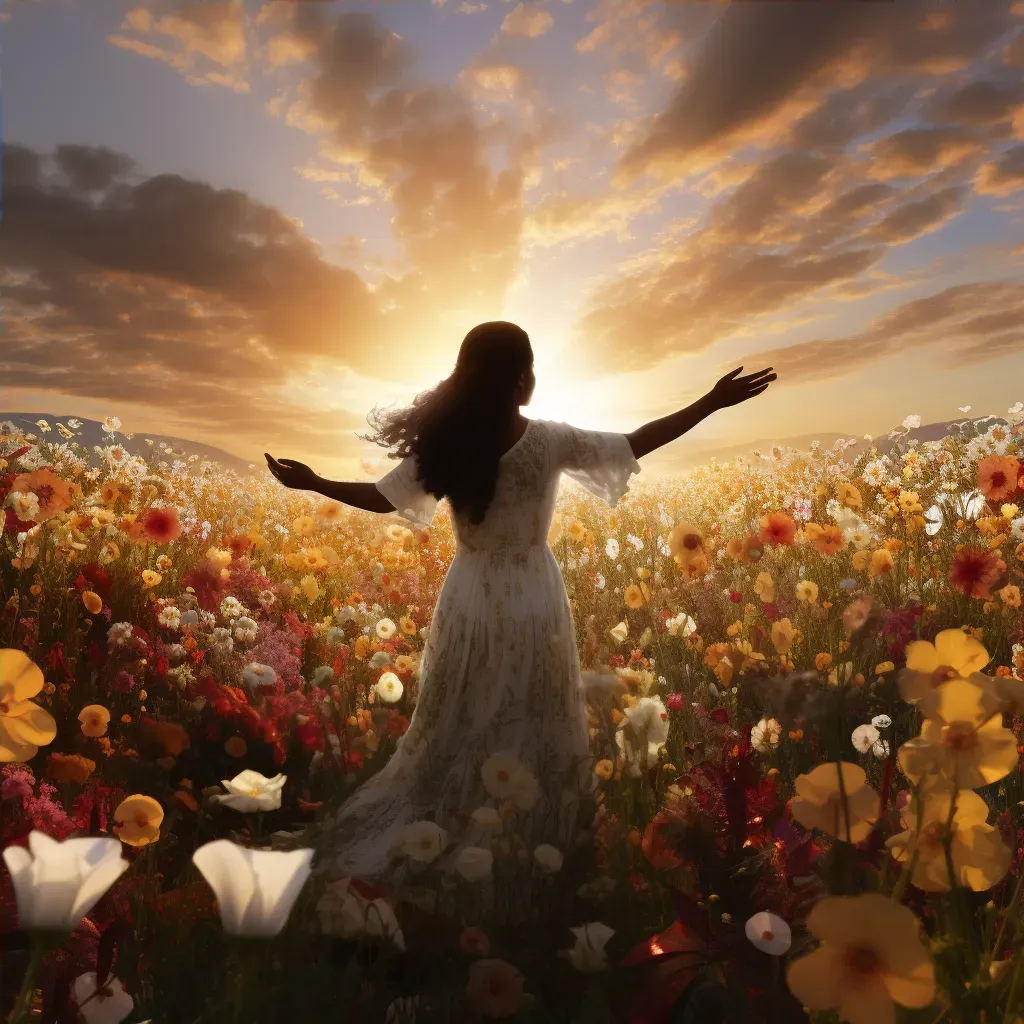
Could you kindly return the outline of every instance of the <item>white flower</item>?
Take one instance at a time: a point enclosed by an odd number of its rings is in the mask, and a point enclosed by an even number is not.
[[[891,718],[883,713],[873,718],[871,724],[877,729],[885,729],[891,726],[892,722]]]
[[[874,744],[872,748],[872,752],[877,759],[886,759],[890,753],[890,747],[889,742],[883,739],[879,739]]]
[[[220,613],[223,619],[228,620],[234,619],[240,617],[243,613],[244,609],[240,601],[235,596],[227,596],[220,602]]]
[[[471,813],[471,817],[474,823],[480,827],[500,831],[502,827],[502,819],[496,808],[483,806],[476,809]]]
[[[623,722],[616,734],[616,742],[626,762],[630,774],[637,778],[657,761],[659,749],[668,737],[669,726],[667,712],[660,697],[641,697],[634,707],[626,709]]]
[[[128,641],[132,635],[133,627],[131,623],[127,622],[117,622],[111,626],[108,632],[108,644],[122,644]]]
[[[773,718],[769,719],[762,718],[751,730],[751,743],[755,750],[762,752],[778,746],[782,729],[781,724]]]
[[[21,924],[25,930],[73,931],[130,864],[121,857],[121,842],[112,838],[72,838],[59,843],[39,830],[29,834],[29,848],[9,845],[3,852],[3,858],[11,877]]]
[[[685,637],[692,635],[696,630],[696,624],[692,617],[691,617],[680,611],[675,617],[666,620],[666,627],[669,633],[674,636],[679,635]]]
[[[921,417],[918,415],[908,415],[904,420],[902,426],[907,429],[916,429],[920,427],[921,423]]]
[[[389,618],[384,617],[378,620],[375,627],[376,635],[382,639],[388,639],[396,633],[397,627],[395,623]]]
[[[249,690],[255,692],[262,689],[273,687],[277,681],[277,675],[273,667],[253,662],[246,665],[243,669],[243,680]]]
[[[308,848],[288,851],[249,849],[224,839],[203,844],[193,855],[193,861],[216,895],[223,928],[228,935],[268,938],[278,935],[282,930],[298,896],[310,873],[313,850]]]
[[[755,947],[773,956],[781,956],[789,950],[792,940],[790,926],[782,918],[764,911],[753,915],[746,923],[745,932],[748,939]]]
[[[369,661],[370,668],[374,670],[381,668],[390,662],[391,658],[390,654],[384,650],[379,650],[374,652]]]
[[[258,625],[256,621],[247,616],[241,616],[232,623],[234,639],[247,643],[254,643],[258,634]]]
[[[386,671],[379,678],[373,688],[378,698],[387,703],[394,703],[401,699],[404,689],[401,680],[394,672]]]
[[[867,753],[879,738],[879,730],[872,724],[864,724],[857,727],[853,732],[851,736],[851,741],[854,747],[861,753]]]
[[[925,528],[925,532],[930,536],[936,535],[942,527],[943,523],[943,514],[941,508],[937,505],[932,505],[925,514],[926,523]]]
[[[594,922],[578,927],[569,928],[576,938],[575,946],[567,952],[570,963],[578,970],[585,973],[592,973],[604,970],[607,966],[607,956],[604,948],[607,942],[615,933],[613,929],[600,922]]]
[[[181,611],[177,606],[171,605],[166,605],[159,613],[157,618],[159,623],[164,626],[171,629],[179,629],[181,618]]]
[[[269,779],[254,770],[246,769],[231,780],[222,780],[222,785],[228,790],[227,794],[216,794],[210,799],[216,803],[221,803],[241,812],[265,811],[279,809],[281,805],[281,793],[287,777],[281,773]]]
[[[80,1013],[86,1024],[117,1024],[130,1014],[134,1006],[133,998],[125,992],[120,981],[113,977],[109,977],[97,993],[98,979],[95,971],[80,976],[73,982],[73,994]]]
[[[475,846],[467,846],[458,852],[455,858],[454,865],[456,871],[468,881],[473,882],[481,881],[491,875],[493,860],[493,856],[490,850]]]
[[[534,850],[534,860],[542,870],[548,873],[553,873],[557,872],[562,868],[564,860],[563,854],[555,847],[549,844],[540,844]]]
[[[400,950],[405,951],[404,936],[390,904],[383,897],[369,901],[351,887],[352,878],[347,877],[327,884],[316,908],[324,934],[349,940],[364,936],[389,940]]]
[[[612,537],[606,542],[605,551],[608,557],[614,560],[618,558],[619,552],[619,544],[616,538]]]
[[[447,832],[434,822],[422,820],[411,823],[400,832],[397,843],[398,848],[403,855],[422,863],[430,863],[438,857],[448,842]]]
[[[628,624],[624,621],[620,621],[616,626],[612,627],[609,631],[610,636],[614,639],[616,643],[620,644],[625,641],[628,635]]]
[[[420,1000],[418,996],[405,996],[393,1000],[386,1009],[385,1024],[415,1024],[417,1012]]]

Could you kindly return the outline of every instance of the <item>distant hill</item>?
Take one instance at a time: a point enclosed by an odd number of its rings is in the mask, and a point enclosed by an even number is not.
[[[56,416],[51,413],[0,412],[0,422],[10,421],[27,433],[35,434],[38,440],[58,443],[65,440],[81,444],[91,455],[94,446],[104,446],[114,443],[122,445],[131,454],[144,457],[155,463],[163,459],[170,463],[177,459],[186,460],[191,455],[216,463],[245,477],[254,471],[249,469],[250,463],[220,448],[199,442],[167,435],[146,433],[105,432],[101,422],[80,417]],[[82,425],[74,428],[75,437],[66,439],[60,436],[55,426],[59,422],[68,426],[68,419],[75,420]],[[51,428],[49,432],[43,432],[36,424],[39,419],[45,420]],[[152,445],[146,443],[147,438],[152,441]],[[255,467],[261,470],[262,463]]]

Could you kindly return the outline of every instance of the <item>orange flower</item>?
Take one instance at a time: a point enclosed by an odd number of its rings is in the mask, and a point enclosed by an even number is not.
[[[91,774],[95,771],[96,765],[94,761],[77,754],[67,755],[55,752],[48,755],[46,767],[47,773],[55,782],[72,782],[83,786]]]
[[[159,828],[164,816],[160,803],[151,797],[141,794],[134,794],[122,801],[114,812],[114,832],[123,843],[137,847],[145,846],[157,840],[160,834]]]
[[[10,492],[35,493],[39,502],[39,512],[35,522],[43,522],[63,512],[76,502],[81,495],[81,488],[76,484],[66,482],[46,466],[30,473],[16,476],[10,488]]]
[[[82,733],[89,737],[102,737],[106,732],[111,717],[109,712],[103,705],[93,704],[83,708],[78,717],[81,724]]]
[[[949,576],[950,581],[956,590],[969,597],[988,600],[992,596],[991,589],[1001,578],[1007,566],[997,552],[974,546],[969,546],[961,549],[954,557]]]
[[[743,538],[737,536],[730,539],[725,548],[726,553],[728,557],[736,561],[746,561],[745,543]]]
[[[978,462],[976,483],[978,488],[990,502],[1004,502],[1016,491],[1018,474],[1022,465],[1012,456],[990,456]]]
[[[845,540],[843,532],[837,525],[826,525],[819,536],[813,540],[813,545],[818,552],[828,555],[833,555],[845,548]]]
[[[98,614],[102,611],[103,603],[99,595],[90,590],[82,591],[81,599],[84,606],[91,614]]]
[[[760,524],[759,539],[765,543],[770,543],[776,546],[790,546],[794,543],[796,532],[796,524],[792,517],[783,512],[773,512],[761,518]]]
[[[706,558],[703,545],[703,538],[697,527],[686,523],[679,523],[672,529],[667,541],[671,554],[679,566],[685,567]]]
[[[873,577],[886,574],[892,569],[894,563],[891,552],[886,548],[881,548],[871,553],[868,568],[870,575]]]

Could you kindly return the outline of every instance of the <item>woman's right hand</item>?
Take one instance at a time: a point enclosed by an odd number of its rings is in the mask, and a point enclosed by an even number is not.
[[[271,472],[284,486],[291,489],[314,490],[318,475],[308,466],[300,462],[290,459],[277,460],[265,452],[265,457]]]
[[[719,380],[708,396],[714,406],[719,409],[736,405],[760,394],[768,388],[769,384],[777,379],[772,367],[741,377],[737,375],[743,370],[741,366]]]

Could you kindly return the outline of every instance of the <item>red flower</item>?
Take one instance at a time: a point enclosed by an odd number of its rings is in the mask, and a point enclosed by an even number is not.
[[[741,603],[743,600],[743,593],[737,590],[732,590],[729,595],[731,603]]]
[[[177,539],[181,533],[181,526],[176,508],[171,506],[149,508],[143,515],[140,524],[143,534],[147,539],[159,544],[167,544]]]
[[[185,587],[192,586],[198,602],[203,609],[209,611],[216,611],[218,607],[226,585],[218,570],[213,567],[210,563],[206,562],[195,569],[184,577],[183,583]]]
[[[796,532],[796,524],[792,517],[783,512],[775,512],[761,518],[759,538],[763,543],[770,543],[777,546],[789,546],[793,544]]]
[[[999,582],[1006,568],[1006,564],[999,556],[997,552],[974,546],[964,548],[955,555],[950,571],[950,581],[955,589],[967,596],[980,599],[989,599],[991,595],[991,588]]]
[[[111,583],[110,575],[103,569],[94,563],[90,563],[82,567],[75,585],[79,590],[90,589],[106,599]]]

